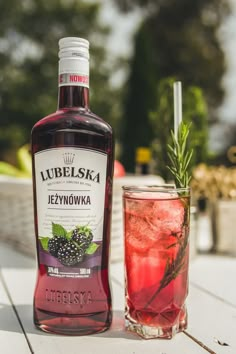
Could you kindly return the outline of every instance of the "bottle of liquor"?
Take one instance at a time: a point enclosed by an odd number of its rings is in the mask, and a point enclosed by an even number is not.
[[[38,273],[34,297],[34,322],[37,327],[48,332],[73,335],[83,335],[105,331],[111,325],[111,298],[108,274],[108,266],[110,235],[111,207],[113,167],[113,136],[111,127],[102,119],[89,110],[89,42],[83,38],[67,37],[59,40],[59,98],[57,111],[36,123],[32,130],[33,179],[34,195],[35,228],[37,249]]]

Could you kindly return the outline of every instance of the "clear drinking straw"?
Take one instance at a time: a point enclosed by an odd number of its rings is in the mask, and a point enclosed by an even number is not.
[[[178,139],[178,130],[180,125],[182,121],[182,85],[180,81],[176,81],[173,86],[174,90],[174,130],[175,138]]]

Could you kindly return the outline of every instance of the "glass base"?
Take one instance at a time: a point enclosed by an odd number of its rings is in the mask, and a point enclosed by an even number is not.
[[[126,318],[125,324],[126,330],[127,330],[136,334],[145,339],[152,339],[156,338],[169,339],[173,338],[175,334],[181,332],[187,328],[187,315],[183,320],[174,325],[169,327],[165,327],[151,326],[141,324],[136,322],[132,322],[132,320]]]

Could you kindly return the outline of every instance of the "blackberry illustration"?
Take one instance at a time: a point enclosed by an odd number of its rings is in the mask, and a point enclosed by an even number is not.
[[[58,260],[65,266],[71,266],[75,265],[81,261],[82,261],[84,253],[84,251],[83,249],[76,246],[74,242],[70,241],[67,242],[67,243],[60,248],[59,247],[57,258],[58,256]]]
[[[55,236],[50,239],[49,238],[48,245],[48,250],[52,256],[57,257],[58,251],[58,250],[68,242],[66,238],[62,236]]]
[[[86,250],[92,241],[93,240],[93,236],[92,232],[90,228],[86,226],[82,226],[73,230],[72,235],[72,240],[76,242],[79,246],[85,250]]]

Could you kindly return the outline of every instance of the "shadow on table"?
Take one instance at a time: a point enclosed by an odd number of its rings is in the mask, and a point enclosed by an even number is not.
[[[27,334],[33,334],[41,336],[51,336],[56,335],[43,332],[34,327],[33,320],[33,310],[32,305],[17,305],[14,311],[11,305],[0,304],[0,331],[16,332],[21,333],[24,331]],[[137,337],[125,331],[124,326],[124,315],[122,311],[113,311],[113,320],[111,328],[107,331],[99,334],[95,334],[88,337],[107,338],[124,338],[132,340],[133,339],[137,340]],[[64,336],[68,338],[71,336]],[[85,337],[84,335],[80,338]]]
[[[14,308],[14,310],[12,306],[0,303],[0,331],[18,332],[22,334],[22,330],[21,325],[24,329],[26,333],[30,327],[30,333],[34,333],[37,334],[38,332],[36,328],[34,328],[32,321],[32,306],[30,305],[20,305]]]
[[[94,334],[93,337],[108,338],[123,338],[137,341],[138,339],[142,340],[141,338],[133,334],[126,331],[125,330],[125,326],[124,311],[114,310],[113,313],[113,319],[111,327],[108,331],[98,334]]]
[[[32,268],[36,267],[36,263],[34,258],[22,253],[15,249],[9,244],[1,241],[0,244],[0,267],[3,268]]]

